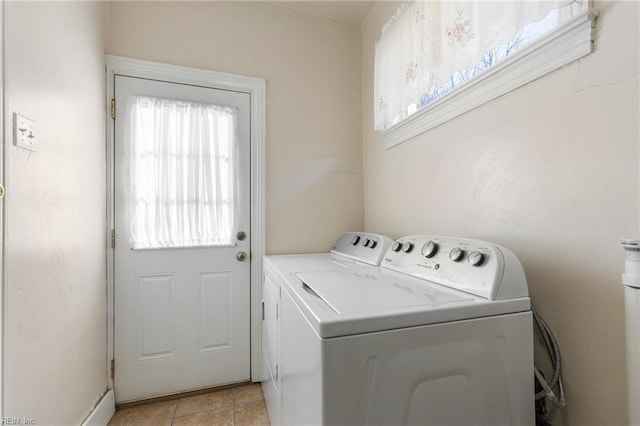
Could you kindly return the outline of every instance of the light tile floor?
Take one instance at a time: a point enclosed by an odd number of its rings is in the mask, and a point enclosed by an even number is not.
[[[129,425],[188,426],[204,425],[270,426],[269,421],[260,384],[252,384],[174,400],[152,403],[118,410],[109,423],[109,425]]]

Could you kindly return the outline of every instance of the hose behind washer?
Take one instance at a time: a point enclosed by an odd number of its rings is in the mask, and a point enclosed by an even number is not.
[[[557,407],[562,408],[566,406],[566,403],[561,375],[561,362],[559,346],[555,337],[549,327],[532,305],[531,308],[534,318],[545,343],[553,368],[553,374],[549,383],[545,380],[540,370],[534,367],[534,372],[537,380],[544,389],[535,395],[535,400],[539,400],[546,397],[554,403]],[[558,384],[560,398],[557,397],[552,389]]]

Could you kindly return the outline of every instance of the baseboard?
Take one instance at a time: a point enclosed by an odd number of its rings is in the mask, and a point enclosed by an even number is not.
[[[82,424],[82,426],[106,426],[114,414],[115,412],[115,401],[113,389],[109,389],[102,398]]]

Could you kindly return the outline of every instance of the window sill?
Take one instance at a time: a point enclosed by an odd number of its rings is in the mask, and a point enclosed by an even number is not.
[[[565,24],[549,33],[511,57],[496,65],[484,73],[457,88],[441,99],[418,111],[400,122],[381,132],[387,148],[390,148],[463,114],[524,85],[589,54],[593,51],[594,28],[597,12],[591,10],[584,12]]]

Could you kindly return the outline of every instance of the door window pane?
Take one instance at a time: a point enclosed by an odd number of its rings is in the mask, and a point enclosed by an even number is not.
[[[130,149],[130,241],[134,249],[166,248],[231,245],[233,240],[237,193],[236,188],[235,146],[237,130],[237,109],[233,107],[143,96],[131,96],[128,103],[128,129],[125,129]]]

